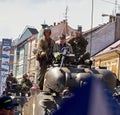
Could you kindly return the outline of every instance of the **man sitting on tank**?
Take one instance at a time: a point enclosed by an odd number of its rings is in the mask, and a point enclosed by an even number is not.
[[[59,62],[61,61],[61,56],[62,58],[61,54],[63,54],[64,50],[68,50],[66,52],[67,54],[71,54],[69,53],[73,54],[73,50],[71,45],[70,44],[66,42],[66,35],[62,34],[59,36],[59,41],[55,43],[54,50],[53,48],[54,55],[58,63]]]
[[[90,59],[90,55],[87,51],[86,53],[86,47],[87,49],[88,42],[84,37],[82,34],[82,32],[80,32],[79,30],[75,32],[75,36],[67,41],[69,42],[67,43],[71,44],[71,45],[73,49],[74,54],[75,52],[75,57],[76,59],[79,64],[84,64],[84,63],[86,59]]]

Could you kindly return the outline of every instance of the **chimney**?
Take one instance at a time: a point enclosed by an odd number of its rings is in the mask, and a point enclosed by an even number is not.
[[[109,17],[109,22],[114,22],[115,20],[115,16],[111,15]]]
[[[115,29],[115,41],[120,40],[120,14],[116,14]]]
[[[64,18],[63,23],[66,23],[68,21],[65,19]]]
[[[81,34],[82,32],[82,26],[78,25],[77,32],[78,30]]]
[[[56,26],[56,22],[54,22],[54,26]]]

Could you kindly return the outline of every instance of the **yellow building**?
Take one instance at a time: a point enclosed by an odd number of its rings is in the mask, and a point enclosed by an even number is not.
[[[101,66],[108,67],[106,68],[112,71],[112,72],[116,74],[117,77],[120,81],[120,40],[118,40],[118,41],[114,43],[105,49],[103,50],[99,53],[94,56],[93,59],[95,63],[95,67],[100,67]]]

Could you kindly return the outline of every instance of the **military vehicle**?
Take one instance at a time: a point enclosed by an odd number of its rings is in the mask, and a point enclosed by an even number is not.
[[[75,88],[80,87],[85,87],[83,86],[87,84],[87,79],[91,78],[89,77],[94,77],[100,80],[105,83],[108,88],[113,92],[113,91],[116,86],[116,76],[110,71],[106,69],[101,68],[95,69],[97,68],[92,68],[92,61],[88,60],[86,61],[84,65],[82,65],[77,62],[76,62],[74,54],[69,54],[67,53],[67,49],[65,48],[62,54],[59,55],[60,58],[61,56],[61,63],[57,63],[60,62],[57,60],[54,64],[54,66],[50,66],[47,71],[45,75],[43,90],[38,95],[34,95],[33,98],[27,103],[32,103],[32,104],[28,109],[32,112],[29,112],[29,115],[51,115],[61,107],[61,103],[67,98],[69,98],[73,96],[72,92]],[[33,99],[34,97],[34,101],[33,103]],[[25,115],[27,115],[26,113]]]

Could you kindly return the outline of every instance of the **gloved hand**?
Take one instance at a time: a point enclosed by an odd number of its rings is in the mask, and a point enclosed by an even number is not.
[[[62,56],[61,53],[57,52],[54,54],[54,55],[57,61],[60,61]]]
[[[48,60],[46,52],[42,52],[38,54],[37,53],[36,60],[39,61],[40,64],[42,64],[42,62]]]
[[[41,56],[42,58],[47,56],[46,52],[41,52],[40,58]]]

